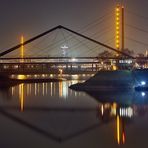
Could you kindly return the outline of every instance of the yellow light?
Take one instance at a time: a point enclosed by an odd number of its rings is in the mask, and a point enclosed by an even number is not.
[[[63,86],[63,82],[59,82],[59,97],[62,97],[63,95],[63,88],[62,90]]]
[[[119,44],[116,44],[117,49],[119,49]]]
[[[119,6],[117,6],[116,10],[117,12],[120,11]]]
[[[116,17],[119,17],[120,13],[118,13],[120,12],[116,13]]]
[[[17,75],[17,79],[22,80],[23,80],[27,77],[24,75]]]
[[[116,26],[116,30],[119,30],[119,26]]]
[[[21,58],[24,58],[24,38],[25,37],[21,36],[21,45],[22,43],[21,48]]]
[[[117,29],[116,34],[117,35],[119,35],[119,31]]]
[[[120,119],[118,114],[117,116],[117,141],[119,145],[120,143]]]
[[[119,44],[119,40],[116,40],[116,44]]]
[[[117,17],[116,20],[119,21],[119,17]]]
[[[116,115],[117,111],[116,112],[117,108],[117,104],[115,103],[113,103],[112,108],[112,114],[115,115]],[[117,66],[113,65],[113,70],[117,70]]]
[[[116,22],[116,25],[119,25],[119,22]]]
[[[20,84],[19,87],[19,92],[20,106],[20,110],[23,111],[24,111],[24,84]]]
[[[116,33],[115,40],[115,45],[118,50],[120,47],[120,7],[118,4],[115,10],[116,10],[116,23],[115,21],[116,26],[116,30],[115,35]]]
[[[60,74],[64,73],[63,72],[63,70],[61,69],[59,69]]]

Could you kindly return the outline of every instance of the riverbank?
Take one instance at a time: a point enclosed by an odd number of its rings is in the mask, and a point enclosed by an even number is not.
[[[82,91],[92,91],[96,90],[101,91],[106,91],[123,90],[127,90],[132,89],[136,86],[139,86],[142,81],[144,81],[146,84],[148,81],[148,69],[144,69],[146,70],[126,70],[108,71],[100,71],[98,72],[92,77],[83,83],[78,83],[70,86],[70,88],[75,90]]]

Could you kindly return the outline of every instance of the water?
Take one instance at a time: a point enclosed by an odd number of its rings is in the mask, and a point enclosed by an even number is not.
[[[30,148],[34,147],[39,148],[46,147],[59,148],[68,148],[83,147],[87,148],[110,147],[125,147],[129,148],[133,147],[137,148],[141,147],[148,147],[147,137],[148,135],[148,100],[146,92],[123,92],[125,91],[117,92],[106,92],[102,93],[98,92],[77,92],[68,88],[70,85],[78,82],[78,80],[70,80],[68,81],[58,82],[42,83],[22,84],[6,89],[0,90],[0,128],[1,134],[0,147],[9,148],[17,147],[26,148],[26,147]]]

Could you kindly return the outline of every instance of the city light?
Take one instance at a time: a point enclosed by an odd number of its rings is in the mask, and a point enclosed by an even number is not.
[[[72,62],[76,62],[78,60],[76,58],[72,58],[71,60]]]
[[[63,71],[64,70],[60,69],[59,68],[60,76],[62,76],[63,72]]]
[[[17,79],[22,80],[26,79],[26,76],[24,75],[17,75]]]
[[[141,96],[144,97],[146,95],[145,92],[141,92]]]
[[[141,81],[141,85],[143,86],[147,84],[146,83],[145,81]]]
[[[129,107],[127,108],[120,108],[119,112],[121,117],[127,117],[131,118],[134,114],[133,112],[133,108]]]
[[[101,113],[103,117],[104,111],[104,107],[102,103],[101,108]]]

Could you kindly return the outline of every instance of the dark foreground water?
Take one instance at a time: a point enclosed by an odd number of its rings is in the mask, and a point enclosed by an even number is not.
[[[77,92],[69,89],[68,86],[79,81],[69,81],[45,83],[22,84],[6,89],[0,90],[0,148],[72,148],[105,148],[109,147],[112,148],[116,147],[135,148],[148,148],[148,97],[146,92],[136,92],[132,91],[126,92],[124,90],[120,92]]]

